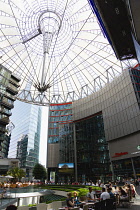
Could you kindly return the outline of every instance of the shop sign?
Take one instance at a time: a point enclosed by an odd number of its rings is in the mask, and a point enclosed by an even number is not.
[[[114,158],[119,157],[125,155],[129,154],[127,153],[129,152],[123,152],[119,153],[115,153],[115,155],[111,157]]]

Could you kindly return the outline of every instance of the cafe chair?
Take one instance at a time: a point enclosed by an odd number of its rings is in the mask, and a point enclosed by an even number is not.
[[[83,210],[88,210],[89,208],[89,206],[85,204],[83,207]]]
[[[94,205],[94,210],[101,210],[101,202],[96,202]],[[104,209],[103,208],[103,210],[104,210]]]
[[[106,210],[106,201],[105,200],[101,200],[100,203],[100,209],[102,210]]]
[[[80,208],[78,207],[73,207],[75,208],[70,208],[70,210],[80,210]]]
[[[106,206],[106,210],[113,210],[114,208],[114,204],[113,206],[114,199],[107,199],[105,200]]]

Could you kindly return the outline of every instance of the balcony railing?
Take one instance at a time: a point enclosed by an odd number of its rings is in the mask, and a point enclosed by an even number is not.
[[[17,87],[19,87],[20,86],[18,82],[19,81],[13,80],[15,79],[10,78],[10,82],[16,86]]]
[[[2,104],[4,104],[8,106],[9,108],[13,108],[14,106],[13,105],[13,101],[7,98],[3,97],[1,103]]]
[[[6,138],[6,136],[4,135],[0,135],[0,141],[4,141]]]
[[[17,87],[16,87],[12,84],[9,83],[7,87],[7,89],[11,91],[15,94],[19,93],[18,92]]]
[[[6,114],[10,116],[11,116],[12,113],[11,110],[5,108],[1,108],[0,106],[0,113]]]
[[[11,99],[12,97],[12,100],[16,100],[14,96],[7,92],[5,92],[4,95],[9,98]]]
[[[4,115],[0,115],[0,122],[6,124],[10,123],[9,122],[9,117],[8,117]]]
[[[0,133],[1,133],[4,132],[2,133],[6,132],[6,128],[4,127],[0,127]]]

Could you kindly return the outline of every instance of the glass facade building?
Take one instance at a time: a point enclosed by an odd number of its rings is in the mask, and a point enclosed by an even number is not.
[[[140,177],[140,157],[133,157],[135,158],[130,158],[119,160],[113,161],[113,167],[115,178],[116,179],[126,178],[130,177],[134,178],[136,177]]]
[[[68,123],[62,124],[60,125],[59,134],[60,140],[59,138],[60,151],[59,149],[60,155],[60,163],[74,163],[74,138],[73,127],[73,123],[71,122],[72,123]]]
[[[48,143],[59,143],[59,133],[60,125],[66,125],[67,123],[71,123],[72,121],[72,103],[70,102],[71,103],[57,104],[52,104],[50,105],[49,124],[48,139]]]
[[[129,72],[132,82],[136,96],[139,106],[140,108],[140,66],[138,65],[136,66],[134,67],[136,68],[131,68],[130,67]]]
[[[18,101],[16,101],[15,106],[12,113],[11,120],[14,123],[15,127],[13,130],[11,137],[9,153],[9,157],[16,158],[20,159],[20,164],[22,168],[31,169],[33,168],[35,164],[39,162],[39,148],[40,140],[41,120],[41,107],[39,106],[33,105]]]
[[[61,177],[61,174],[58,173],[58,165],[59,163],[63,163],[71,161],[73,162],[74,160],[73,139],[73,134],[72,129],[73,131],[72,118],[72,102],[68,102],[70,103],[56,104],[51,104],[50,106],[49,115],[48,144],[47,160],[48,174],[48,179],[52,181],[52,177],[52,173],[55,174],[55,179],[53,179],[53,181],[59,182],[60,181],[64,181],[64,173]],[[55,153],[55,158],[53,155],[53,150]],[[51,158],[54,157],[54,159]],[[66,178],[69,179],[69,177]]]
[[[105,181],[109,180],[109,177],[112,176],[112,172],[110,170],[110,161],[108,143],[106,142],[104,128],[103,118],[102,113],[99,113],[92,116],[90,116],[84,119],[78,120],[80,121],[75,122],[76,146],[76,150],[77,173],[78,182],[82,183],[83,182],[92,180],[94,182],[99,179]]]
[[[55,169],[55,174],[57,182],[73,182],[77,181],[81,183],[87,181],[96,181],[97,179],[101,179],[105,181],[110,179],[110,176],[112,176],[112,173],[110,169],[110,163],[108,143],[106,142],[104,128],[103,117],[101,112],[91,116],[76,121],[72,121],[72,104],[67,105],[57,104],[59,105],[54,105],[50,107],[49,133],[48,140],[48,170],[50,175]],[[72,173],[66,172],[68,173],[63,173],[59,170],[58,165],[60,163],[67,164],[69,163],[74,164],[74,169]],[[53,156],[52,150],[55,150],[54,155],[59,158],[55,161],[55,165],[50,157],[50,153]],[[50,147],[50,145],[53,146],[58,143],[59,147]]]

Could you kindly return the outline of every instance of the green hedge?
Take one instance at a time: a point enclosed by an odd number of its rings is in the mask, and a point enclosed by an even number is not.
[[[71,192],[73,193],[75,191],[77,192],[79,197],[86,196],[86,194],[87,194],[89,190],[88,191],[89,186],[79,185],[43,185],[39,187],[39,188],[43,189],[58,190],[60,191]],[[57,195],[51,194],[53,195],[42,196],[44,197],[44,201],[46,204],[51,203],[55,201],[62,201],[66,200],[66,197],[60,196],[60,199],[58,195],[58,198]],[[93,186],[92,185],[92,189],[95,190],[99,190],[103,189],[101,187]],[[28,204],[30,205],[27,205],[31,207],[37,205],[35,204]],[[35,187],[37,186],[34,187],[37,188],[38,188],[38,187],[39,186]]]

